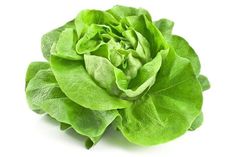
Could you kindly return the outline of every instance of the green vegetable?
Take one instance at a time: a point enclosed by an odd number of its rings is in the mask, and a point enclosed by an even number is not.
[[[57,120],[60,124],[61,131],[72,127],[78,133],[87,137],[86,147],[89,148],[100,140],[103,134],[109,125],[112,125],[119,130],[128,141],[140,145],[153,145],[167,142],[182,135],[188,130],[196,130],[202,123],[203,119],[203,115],[201,110],[203,101],[202,92],[210,87],[208,79],[204,76],[200,74],[200,62],[198,57],[193,49],[184,38],[172,34],[173,22],[166,19],[153,22],[149,13],[145,10],[122,6],[116,6],[106,11],[94,10],[82,10],[75,19],[56,29],[46,34],[42,38],[42,50],[44,57],[48,60],[45,62],[34,62],[29,65],[26,77],[26,93],[28,102],[31,109],[38,113],[45,113]]]

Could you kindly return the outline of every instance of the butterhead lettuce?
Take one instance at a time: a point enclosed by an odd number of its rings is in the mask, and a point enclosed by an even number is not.
[[[116,6],[106,11],[94,10],[84,10],[79,13],[74,20],[67,23],[63,26],[53,30],[42,37],[42,52],[47,61],[43,62],[34,62],[29,65],[26,77],[26,93],[28,102],[31,109],[38,113],[46,113],[61,123],[61,129],[64,130],[71,127],[78,133],[89,138],[85,145],[89,147],[98,142],[109,125],[112,125],[123,134],[124,137],[132,143],[139,145],[154,145],[170,141],[182,135],[188,130],[194,130],[200,126],[203,120],[203,115],[201,111],[203,98],[202,92],[210,87],[209,82],[206,77],[200,74],[200,62],[198,57],[193,49],[184,38],[172,34],[173,22],[166,19],[162,19],[158,21],[153,21],[147,10],[121,6]]]

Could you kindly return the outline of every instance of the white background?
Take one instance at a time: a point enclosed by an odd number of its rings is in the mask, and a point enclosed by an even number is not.
[[[0,0],[0,99],[0,156],[32,156],[36,157],[41,156],[96,156],[100,155],[104,156],[121,157],[135,156],[178,157],[192,157],[209,156],[220,157],[224,156],[229,157],[236,157],[236,99],[236,9],[236,5],[233,0],[153,0],[40,0],[36,1],[30,0]],[[40,49],[40,39],[43,34],[75,17],[78,12],[83,9],[107,9],[116,4],[122,4],[137,7],[143,7],[150,11],[153,19],[168,18],[175,22],[174,33],[185,37],[197,52],[201,60],[202,66],[202,73],[208,76],[212,86],[210,90],[204,93],[204,102],[203,109],[205,116],[205,120],[203,126],[194,132],[190,132],[171,142],[164,144],[151,147],[140,147],[130,144],[120,135],[108,131],[103,138],[96,146],[89,150],[84,149],[83,138],[77,135],[72,131],[63,132],[59,130],[58,124],[52,121],[45,116],[37,115],[29,109],[25,98],[24,87],[25,72],[29,63],[33,61],[44,61]]]

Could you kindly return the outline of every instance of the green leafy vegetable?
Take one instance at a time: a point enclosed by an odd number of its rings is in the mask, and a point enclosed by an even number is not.
[[[201,85],[203,91],[208,90],[210,87],[210,83],[207,77],[203,75],[199,75],[198,78],[199,81]]]
[[[147,94],[141,99],[137,100],[135,104],[131,107],[126,109],[121,112],[123,120],[119,127],[124,135],[130,141],[137,144],[144,145],[150,145],[162,143],[170,140],[179,136],[189,129],[193,120],[198,116],[201,106],[202,102],[201,87],[197,79],[194,74],[192,67],[189,61],[176,55],[172,49],[171,49],[168,54],[162,65],[162,70],[158,73],[156,82],[151,88]]]
[[[179,36],[171,34],[174,24],[172,21],[165,19],[153,22],[149,13],[145,10],[122,6],[116,6],[106,11],[94,10],[82,10],[75,19],[56,29],[44,35],[41,42],[43,55],[47,60],[47,62],[34,62],[29,65],[26,76],[26,93],[28,102],[31,109],[38,113],[45,113],[57,120],[60,124],[61,131],[72,127],[78,133],[89,138],[84,145],[89,148],[98,142],[109,125],[113,125],[131,142],[140,145],[153,145],[167,142],[182,135],[188,130],[195,130],[203,123],[203,115],[201,110],[203,101],[202,92],[210,87],[207,77],[200,75],[200,62],[196,53],[186,40]]]
[[[74,129],[80,134],[87,136],[91,139],[102,135],[108,125],[118,116],[118,112],[115,110],[106,111],[102,111],[90,110],[79,105],[70,100],[66,96],[61,90],[51,70],[49,69],[41,69],[30,81],[27,87],[26,92],[29,103],[31,108],[36,111],[45,112],[58,121],[61,122],[61,127],[63,130],[70,126]],[[32,66],[35,64],[31,64]],[[45,63],[40,63],[43,64]]]
[[[191,131],[195,130],[200,127],[203,122],[203,113],[201,112],[196,118],[191,125],[192,126],[188,129]]]

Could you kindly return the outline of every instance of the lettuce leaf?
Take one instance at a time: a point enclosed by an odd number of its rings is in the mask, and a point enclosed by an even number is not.
[[[82,135],[89,137],[91,139],[101,136],[104,132],[108,125],[110,125],[114,119],[118,116],[118,112],[116,110],[104,111],[97,111],[88,109],[81,106],[70,100],[66,96],[61,90],[51,70],[52,69],[40,69],[32,79],[30,80],[26,90],[27,96],[30,106],[32,110],[39,110],[44,113],[46,113],[61,123],[61,127],[63,130],[69,127],[71,127],[77,132]],[[47,64],[42,62],[41,64]],[[32,68],[27,69],[31,70]]]

